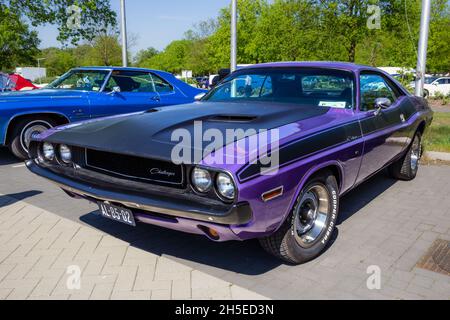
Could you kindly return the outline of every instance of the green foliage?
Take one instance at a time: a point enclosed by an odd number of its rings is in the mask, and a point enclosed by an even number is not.
[[[375,66],[391,66],[415,68],[421,9],[421,0],[238,0],[238,63],[243,64],[267,62],[273,61],[310,60],[348,61]],[[216,21],[203,22],[203,26],[211,26],[200,36],[191,36],[197,32],[189,31],[185,35],[183,50],[183,59],[175,59],[173,63],[167,58],[171,56],[173,48],[170,44],[164,51],[152,59],[148,59],[143,65],[157,67],[163,67],[169,70],[191,69],[197,74],[215,73],[218,69],[229,67],[230,43],[230,6],[221,10]],[[432,4],[432,14],[430,31],[427,72],[448,72],[450,68],[450,34],[448,30],[450,23],[449,1],[445,0],[434,0]],[[378,5],[381,10],[380,30],[367,28],[368,20],[374,12],[369,11],[369,5]]]
[[[376,66],[392,66],[410,68],[416,68],[418,37],[422,0],[238,0],[238,64],[245,64],[275,61],[295,61],[314,60],[347,61]],[[160,53],[152,47],[139,52],[133,61],[136,66],[160,69],[179,74],[183,70],[193,70],[194,75],[204,75],[229,66],[230,46],[230,6],[221,10],[217,18],[200,22],[187,31],[182,39],[173,41]],[[44,57],[50,56],[45,63],[51,70],[50,74],[60,74],[75,65],[119,65],[121,58],[117,35],[113,32],[99,32],[106,26],[107,31],[115,28],[108,27],[112,22],[107,1],[79,0],[75,2],[87,10],[86,23],[88,35],[81,31],[73,35],[62,26],[60,40],[75,40],[81,37],[90,38],[90,41],[75,48],[67,48],[58,52],[45,52]],[[428,72],[450,72],[450,3],[446,0],[433,0],[427,68]],[[63,4],[76,3],[69,0],[42,0],[36,1],[14,0],[18,8],[26,7],[24,14],[34,22],[51,22],[61,24]],[[374,13],[368,10],[370,5],[378,5],[381,10],[380,29],[368,29],[368,21]],[[95,24],[95,31],[89,27],[93,13],[99,13],[99,25]],[[404,85],[408,85],[411,79],[406,76],[400,80]],[[35,6],[40,6],[33,14],[29,11]]]
[[[37,48],[40,42],[37,34],[35,31],[31,31],[25,22],[21,18],[19,15],[12,11],[0,2],[0,71],[10,71],[20,64],[34,64],[34,55],[38,52]]]
[[[83,39],[92,40],[99,32],[104,33],[111,27],[116,25],[116,13],[110,9],[110,0],[0,0],[0,3],[3,3],[29,19],[33,26],[49,23],[58,25],[59,34],[58,40],[75,44]],[[72,4],[80,8],[79,25],[75,15],[75,11],[71,9]]]
[[[120,66],[122,63],[121,47],[117,35],[108,35],[104,34],[96,37],[92,42],[83,44],[76,47],[62,48],[48,48],[41,51],[40,56],[46,59],[42,61],[42,66],[47,68],[47,75],[51,77],[59,76],[66,72],[70,69],[79,66]]]
[[[158,50],[152,47],[139,51],[134,58],[134,64],[137,66],[141,66],[145,61],[150,59],[157,55],[159,53]]]
[[[53,47],[42,50],[39,56],[45,58],[45,60],[42,60],[41,65],[47,68],[47,75],[51,77],[60,75],[64,73],[77,65],[76,57],[73,54],[73,50],[63,50]]]
[[[142,67],[157,69],[163,70],[174,73],[179,73],[187,67],[187,57],[190,47],[192,43],[190,40],[178,40],[172,42],[163,52],[156,55],[142,62],[139,66]]]
[[[424,143],[426,150],[433,151],[450,152],[450,113],[439,112],[435,112],[433,122],[431,126],[427,132],[424,138]]]
[[[27,22],[31,23],[34,27],[48,23],[57,25],[59,32],[58,40],[66,44],[70,43],[75,44],[84,39],[90,41],[97,38],[108,30],[113,29],[116,23],[116,13],[110,9],[110,0],[0,0],[0,70],[11,69],[19,65],[36,65],[35,57],[37,57],[39,41],[37,33],[29,28]],[[54,69],[50,72],[58,73],[67,66],[74,65],[73,57],[69,57],[67,52],[57,52],[52,48],[43,54],[49,56],[48,67]],[[115,64],[116,60],[105,60],[103,52],[92,52],[97,60]],[[80,10],[78,19],[71,5],[76,5]],[[103,48],[111,44],[107,38]],[[103,46],[98,42],[97,47]],[[114,50],[114,46],[107,50]]]

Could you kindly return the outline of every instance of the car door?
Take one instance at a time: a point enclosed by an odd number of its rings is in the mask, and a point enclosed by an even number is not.
[[[97,117],[108,116],[118,114],[130,113],[148,110],[157,107],[161,106],[161,99],[159,94],[156,90],[152,75],[147,72],[142,72],[123,70],[115,70],[111,75],[105,86],[104,90],[91,99],[91,111],[92,117]]]
[[[180,104],[189,103],[193,101],[178,88],[177,88],[168,81],[155,73],[151,73],[156,92],[159,94],[161,106],[176,105]]]
[[[364,141],[364,151],[358,181],[360,181],[379,170],[402,153],[408,145],[409,138],[411,134],[410,129],[407,124],[407,120],[412,114],[413,107],[407,95],[383,74],[371,71],[369,72],[362,72],[359,77],[360,102],[359,105],[359,118]],[[383,109],[379,109],[375,107],[375,100],[378,98],[388,98],[391,103],[390,107]]]

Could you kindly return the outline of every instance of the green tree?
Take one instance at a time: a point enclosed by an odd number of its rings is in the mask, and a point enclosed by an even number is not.
[[[138,66],[138,67],[142,66],[142,65],[145,61],[150,59],[158,54],[159,52],[158,50],[152,47],[149,47],[149,48],[142,50],[139,51],[135,56],[133,60],[134,60],[134,65]]]
[[[256,52],[257,60],[262,62],[271,61],[282,61],[313,60],[320,59],[323,48],[317,40],[320,36],[319,19],[319,10],[308,1],[294,1],[277,0],[270,6],[264,6],[260,19],[257,24],[256,31],[250,44],[248,50]]]
[[[85,60],[84,64],[90,65],[107,66],[118,66],[122,65],[122,48],[120,44],[118,35],[110,34],[105,34],[97,36],[93,41],[91,45],[91,49],[88,55],[89,60]]]
[[[77,61],[72,49],[61,49],[53,47],[51,48],[47,48],[42,50],[40,54],[41,57],[46,58],[43,61],[42,66],[47,68],[47,75],[50,77],[59,76],[66,72],[70,69],[77,66]]]
[[[263,10],[268,4],[266,0],[240,0],[238,6],[238,63],[244,64],[260,62],[254,49],[251,45],[256,34],[257,30],[257,25]],[[211,66],[216,70],[222,68],[229,66],[230,46],[230,33],[231,11],[229,7],[221,10],[217,24],[217,30],[210,38],[206,47],[207,52]]]
[[[148,68],[163,70],[174,73],[180,73],[180,71],[187,68],[187,57],[189,50],[193,42],[189,40],[178,40],[174,41],[167,46],[164,51],[146,60],[142,64],[142,66]]]
[[[0,0],[0,4],[9,8],[19,14],[29,19],[32,25],[36,26],[44,24],[53,24],[58,26],[59,34],[58,39],[62,42],[70,42],[74,45],[83,39],[92,40],[100,30],[104,32],[110,27],[116,25],[116,13],[110,9],[110,0]]]
[[[21,19],[19,15],[12,11],[6,6],[0,3],[0,70],[9,71],[20,64],[30,64],[34,63],[34,56],[37,54],[40,41],[35,31],[30,31],[28,25]]]
[[[274,61],[303,60],[321,60],[346,61],[377,66],[392,66],[414,68],[416,63],[421,9],[421,0],[238,0],[238,63],[256,63]],[[221,10],[217,19],[202,22],[186,32],[184,39],[172,42],[166,49],[156,55],[142,59],[139,65],[176,72],[189,68],[196,74],[207,74],[229,66],[230,46],[230,7]],[[448,0],[433,0],[432,7],[428,59],[428,72],[450,72],[450,31],[450,12]],[[380,28],[369,28],[370,20],[378,12],[369,10],[371,5],[376,5],[380,10]]]

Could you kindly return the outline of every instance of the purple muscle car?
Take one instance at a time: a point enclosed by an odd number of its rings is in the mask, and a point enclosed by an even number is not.
[[[431,123],[433,115],[425,100],[411,95],[394,79],[379,69],[354,64],[321,62],[256,64],[234,72],[198,102],[187,105],[153,109],[143,113],[119,116],[56,128],[34,137],[30,147],[31,160],[26,163],[31,171],[56,183],[69,195],[98,203],[102,216],[131,225],[138,221],[190,233],[203,235],[214,241],[243,240],[257,238],[268,252],[290,263],[302,263],[318,256],[324,249],[332,236],[339,212],[339,198],[387,166],[393,177],[404,180],[415,179],[422,151],[421,146],[423,133]]]

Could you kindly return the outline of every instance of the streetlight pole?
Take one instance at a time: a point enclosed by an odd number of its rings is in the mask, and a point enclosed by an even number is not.
[[[429,28],[430,18],[431,4],[431,0],[422,0],[422,7],[420,29],[420,34],[418,51],[418,55],[416,75],[415,94],[416,96],[423,97],[423,91],[426,69],[427,52],[428,40]]]
[[[45,60],[47,59],[45,58],[37,58],[38,68],[38,72],[40,72],[40,61]],[[42,79],[43,78],[39,77],[39,84],[42,84]]]
[[[128,66],[128,62],[127,43],[127,34],[126,21],[126,17],[125,0],[120,0],[121,2],[121,28],[122,48],[122,56],[123,66],[126,67]]]
[[[236,70],[237,66],[237,0],[232,0],[231,7],[231,48],[230,71],[233,72]]]

